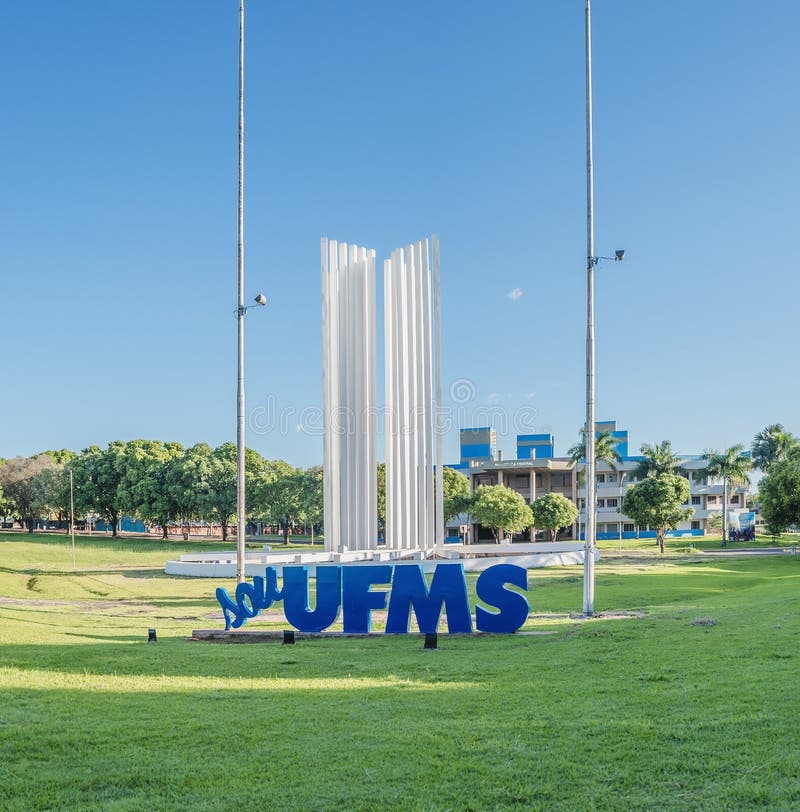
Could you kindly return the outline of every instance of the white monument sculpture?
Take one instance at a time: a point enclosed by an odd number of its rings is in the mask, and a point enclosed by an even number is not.
[[[394,251],[384,265],[386,492],[386,549],[427,551],[444,541],[442,479],[433,475],[442,465],[442,437],[437,425],[441,398],[440,366],[439,239],[435,236]],[[376,483],[377,412],[375,401],[375,250],[321,239],[324,424],[324,510],[326,551],[335,552],[378,549]]]
[[[375,251],[322,238],[321,243],[323,368],[324,469],[324,518],[326,550],[336,552],[347,550],[373,550],[377,542],[376,432],[375,375]]]

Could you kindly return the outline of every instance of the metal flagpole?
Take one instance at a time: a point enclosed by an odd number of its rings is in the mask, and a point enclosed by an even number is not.
[[[586,0],[585,11],[586,95],[587,240],[587,322],[586,345],[586,417],[585,434],[586,456],[586,499],[584,561],[583,614],[590,615],[594,614],[595,548],[596,524],[595,459],[595,345],[594,322],[594,272],[596,264],[593,221],[594,193],[592,122],[591,1]]]
[[[237,314],[238,350],[237,385],[237,582],[241,583],[245,578],[245,517],[246,513],[245,500],[245,425],[244,420],[245,408],[244,371],[244,319],[246,312],[244,304],[244,224],[243,220],[244,206],[244,0],[239,1],[239,109],[238,142],[238,306]]]

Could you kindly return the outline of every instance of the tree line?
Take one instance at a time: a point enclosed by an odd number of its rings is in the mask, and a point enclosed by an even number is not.
[[[109,525],[115,538],[123,515],[140,519],[148,526],[160,526],[166,539],[169,526],[200,520],[220,526],[225,541],[236,513],[237,447],[229,442],[214,448],[203,442],[185,449],[180,443],[140,440],[111,442],[104,450],[94,445],[78,453],[67,450],[46,451],[29,458],[16,457],[0,465],[0,514],[12,516],[32,533],[38,519],[53,514],[66,523],[70,518],[70,473],[73,483],[75,516],[97,515]],[[305,469],[296,468],[282,460],[267,460],[250,448],[245,455],[248,519],[280,526],[285,542],[294,524],[320,526],[323,518],[321,465]]]
[[[32,531],[38,518],[53,514],[68,522],[70,514],[70,471],[74,482],[75,516],[96,515],[108,523],[116,537],[122,516],[138,517],[147,525],[161,527],[165,538],[170,525],[201,520],[220,526],[225,540],[236,512],[236,446],[229,442],[214,448],[203,442],[185,449],[181,444],[149,440],[113,441],[104,450],[94,445],[78,453],[64,449],[46,451],[28,458],[0,459],[0,514],[11,516]],[[706,467],[693,476],[723,480],[722,532],[726,540],[729,489],[747,483],[751,467],[765,472],[759,491],[760,510],[768,529],[775,533],[800,524],[800,442],[780,424],[771,424],[755,436],[748,456],[743,445],[705,453]],[[479,487],[472,493],[468,478],[453,469],[443,468],[444,510],[446,520],[465,513],[495,532],[520,533],[531,526],[548,531],[554,540],[559,529],[573,525],[578,513],[573,501],[556,494],[544,494],[529,505],[516,491],[501,485]],[[302,524],[321,530],[323,519],[323,475],[321,465],[301,470],[282,460],[268,460],[249,448],[245,456],[248,519],[279,526],[286,542],[292,526]],[[627,489],[621,511],[638,525],[654,527],[662,551],[665,533],[692,515],[685,504],[689,496],[689,483],[680,457],[674,453],[669,441],[641,447],[642,460],[631,475],[639,483]],[[613,470],[621,460],[611,433],[601,431],[595,442],[596,461],[607,463]],[[378,464],[378,527],[385,527],[385,466]],[[567,452],[574,464],[585,458],[585,434],[582,430],[580,440]]]

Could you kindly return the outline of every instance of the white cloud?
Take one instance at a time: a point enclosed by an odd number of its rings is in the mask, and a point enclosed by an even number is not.
[[[516,301],[523,296],[523,290],[520,288],[514,288],[506,294],[507,298],[512,301]]]

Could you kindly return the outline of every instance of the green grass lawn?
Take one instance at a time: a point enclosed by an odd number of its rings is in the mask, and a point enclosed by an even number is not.
[[[167,557],[208,548],[208,543],[79,537],[75,571],[66,537],[2,533],[0,537],[0,810],[205,810],[248,809],[327,810],[522,810],[787,810],[800,808],[798,721],[794,689],[798,673],[800,557],[703,559],[703,555],[608,559],[598,565],[596,607],[611,616],[585,622],[569,615],[581,609],[581,568],[530,571],[530,634],[449,638],[440,634],[440,650],[425,652],[418,636],[298,641],[297,645],[219,645],[187,642],[191,629],[224,625],[213,595],[218,581],[169,577],[162,570]],[[158,628],[158,644],[144,642],[150,626]],[[623,609],[638,616],[612,617]]]

